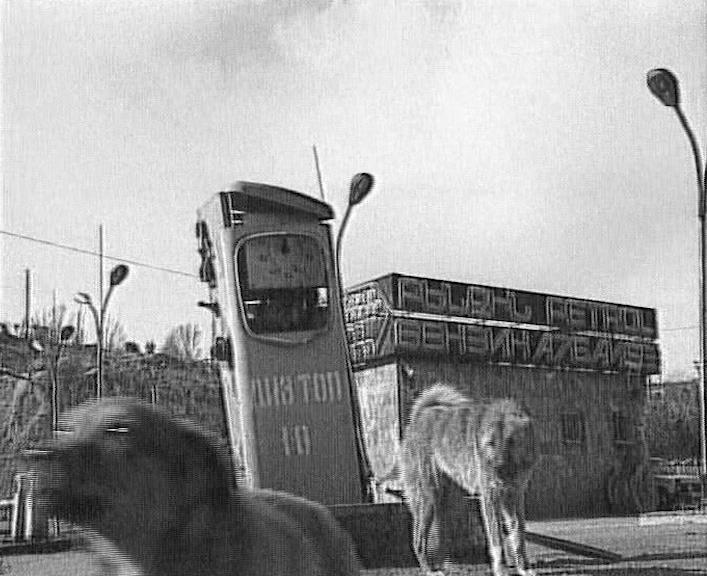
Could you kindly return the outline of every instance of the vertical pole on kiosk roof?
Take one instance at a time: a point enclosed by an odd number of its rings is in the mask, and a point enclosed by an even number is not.
[[[321,170],[317,148],[315,143],[312,147],[313,149],[313,153],[316,171],[317,173],[318,185],[322,201],[326,200],[325,199],[325,192],[323,184],[323,180]]]

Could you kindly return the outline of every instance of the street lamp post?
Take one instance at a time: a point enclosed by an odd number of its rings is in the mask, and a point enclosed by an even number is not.
[[[350,185],[350,189],[347,207],[338,232],[335,248],[336,267],[339,278],[341,288],[343,289],[343,284],[341,284],[340,263],[340,257],[343,234],[349,219],[352,209],[366,197],[373,187],[374,183],[374,179],[372,175],[368,173],[358,173],[352,179]]]
[[[128,275],[129,268],[125,265],[120,264],[112,269],[110,275],[110,283],[108,291],[100,305],[100,309],[97,309],[88,293],[83,292],[79,292],[74,299],[79,304],[88,306],[94,319],[96,334],[96,398],[100,399],[102,395],[103,383],[103,353],[104,325],[106,312],[110,298],[115,287],[122,283]]]
[[[650,90],[662,103],[675,111],[682,126],[689,139],[694,159],[697,177],[698,193],[698,216],[700,223],[700,315],[699,321],[700,337],[699,401],[700,405],[700,468],[703,482],[707,481],[707,423],[706,419],[707,389],[705,383],[707,376],[707,275],[707,230],[705,220],[706,211],[707,207],[705,203],[707,191],[707,174],[703,169],[700,152],[696,138],[680,106],[680,93],[677,77],[669,70],[662,67],[648,71],[647,76],[647,83]]]
[[[335,248],[335,270],[339,287],[339,295],[340,313],[344,318],[344,286],[342,281],[340,257],[343,235],[353,207],[362,202],[372,189],[374,184],[374,177],[368,173],[358,173],[351,180],[347,207],[338,231]],[[365,478],[366,490],[370,495],[373,491],[372,479],[373,480],[372,468],[368,458],[363,439],[363,430],[361,420],[361,409],[357,394],[353,385],[350,390],[350,397],[352,405],[352,413],[358,452],[361,460],[362,473]],[[346,356],[350,372],[350,359],[348,342],[346,342]]]

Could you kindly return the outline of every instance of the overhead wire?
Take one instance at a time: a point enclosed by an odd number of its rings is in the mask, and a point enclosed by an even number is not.
[[[0,229],[0,234],[54,247],[86,255],[99,257],[102,255],[98,252],[48,240],[27,235]],[[193,278],[199,278],[196,274],[174,269],[120,257],[103,254],[103,258],[113,261],[151,269],[167,273]]]
[[[50,246],[86,255],[99,257],[100,253],[95,251],[81,248],[61,243],[43,239],[27,235],[0,229],[0,234]],[[196,274],[130,259],[104,254],[104,258],[113,261],[150,269],[191,278],[199,278]],[[661,333],[680,331],[695,330],[699,328],[698,324],[689,326],[673,327],[665,327],[661,329]]]

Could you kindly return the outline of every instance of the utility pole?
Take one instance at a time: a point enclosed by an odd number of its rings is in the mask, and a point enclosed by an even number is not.
[[[50,331],[50,339],[58,339],[59,333],[58,335],[57,320],[57,294],[56,289],[53,289],[52,294],[52,325]]]
[[[31,313],[31,270],[26,268],[25,273],[25,337],[28,342],[31,337],[31,331],[30,327]]]
[[[104,317],[104,289],[103,285],[104,271],[104,234],[103,225],[99,224],[99,296],[98,300],[99,306],[99,310],[96,337],[96,351],[97,357],[96,361],[97,369],[96,394],[96,398],[100,399],[102,395],[103,385],[102,378],[103,380],[103,331],[104,327],[103,323]]]

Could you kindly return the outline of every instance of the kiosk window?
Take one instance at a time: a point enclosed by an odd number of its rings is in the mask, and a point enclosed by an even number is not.
[[[323,250],[315,237],[299,234],[271,234],[250,238],[241,245],[236,256],[241,296],[248,326],[253,333],[273,336],[284,333],[307,332],[322,329],[327,325],[329,304],[329,289],[326,276],[326,264]]]
[[[612,411],[612,422],[613,438],[615,442],[629,442],[629,420],[627,415],[620,411]]]
[[[572,412],[570,413],[565,413],[561,415],[561,423],[562,439],[565,444],[574,444],[576,445],[583,444],[585,439],[584,420],[581,414],[576,412]]]

